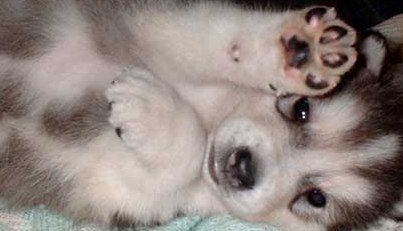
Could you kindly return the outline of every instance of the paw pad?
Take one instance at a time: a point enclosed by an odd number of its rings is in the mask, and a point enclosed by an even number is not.
[[[309,73],[306,79],[306,84],[309,88],[317,90],[321,90],[327,88],[329,85],[327,81],[322,80],[322,79],[315,76]]]
[[[312,24],[317,23],[315,22],[319,20],[327,13],[328,9],[324,7],[317,7],[310,10],[306,13],[305,20],[308,24]]]
[[[286,55],[286,60],[287,64],[291,67],[299,68],[308,61],[309,55],[310,53],[309,44],[303,40],[298,39],[295,35],[294,36],[287,40],[283,37],[281,40],[285,49]]]
[[[333,42],[334,42],[340,39],[344,36],[348,34],[348,30],[340,26],[331,26],[324,30],[323,34],[320,39],[320,43],[323,44],[327,44]]]
[[[295,12],[295,17],[289,20],[284,27],[284,31],[281,36],[280,40],[283,47],[284,55],[284,68],[286,77],[283,83],[283,88],[286,93],[290,93],[306,95],[319,95],[327,93],[331,90],[339,83],[341,76],[351,69],[355,62],[357,57],[357,52],[353,46],[356,40],[356,31],[336,17],[336,13],[333,8],[321,7],[316,7]]]

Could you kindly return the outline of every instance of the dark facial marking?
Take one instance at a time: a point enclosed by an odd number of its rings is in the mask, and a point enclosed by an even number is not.
[[[50,135],[63,141],[78,142],[85,142],[99,135],[109,124],[107,120],[110,114],[108,102],[102,94],[94,93],[88,93],[77,102],[76,105],[63,107],[63,103],[57,102],[50,104],[43,114],[42,121],[43,129]]]
[[[403,101],[401,97],[403,95],[402,68],[398,72],[392,71],[393,79],[389,79],[388,83],[382,85],[379,78],[368,71],[362,70],[356,75],[353,81],[349,83],[348,90],[353,97],[360,100],[360,104],[366,109],[366,114],[361,123],[355,128],[351,129],[348,133],[343,135],[345,140],[341,143],[345,146],[354,147],[363,145],[372,140],[376,140],[385,135],[397,135],[401,137],[403,134],[403,128],[402,113]],[[369,163],[365,166],[355,167],[351,169],[352,173],[369,182],[372,188],[371,197],[363,204],[356,204],[346,201],[337,202],[337,216],[334,220],[337,225],[341,224],[346,227],[359,228],[363,227],[370,222],[374,221],[380,217],[388,214],[395,203],[400,200],[403,186],[403,175],[401,170],[403,166],[402,146],[400,145],[395,157],[373,163]]]
[[[400,200],[401,192],[403,185],[403,156],[401,155],[403,148],[401,137],[403,137],[403,102],[403,65],[397,66],[388,66],[386,75],[376,76],[370,71],[365,69],[365,63],[359,62],[360,66],[351,72],[349,72],[345,82],[341,86],[343,90],[337,92],[330,97],[338,97],[338,94],[347,95],[353,99],[358,100],[360,105],[365,109],[365,117],[359,125],[355,128],[350,128],[349,131],[342,135],[342,140],[337,146],[349,149],[358,147],[372,140],[376,140],[385,135],[399,135],[399,139],[400,145],[395,157],[371,163],[363,164],[358,167],[353,167],[350,174],[369,182],[372,188],[370,189],[371,195],[363,204],[356,201],[343,200],[342,198],[330,197],[329,204],[331,211],[327,220],[329,220],[328,228],[332,231],[354,228],[364,228],[370,223],[375,221],[379,218],[389,214],[391,209],[396,202]],[[310,216],[306,219],[312,219]],[[332,100],[328,98],[325,100]]]
[[[379,206],[382,208],[378,208],[378,204],[375,203],[379,202],[382,203],[381,201],[377,201],[373,200],[366,204],[355,203],[350,201],[342,201],[334,200],[335,202],[333,216],[331,216],[331,220],[335,223],[330,226],[331,227],[339,228],[342,227],[348,230],[350,228],[365,228],[370,223],[376,220],[383,214],[386,212],[383,205]],[[391,205],[390,202],[386,204]]]
[[[388,217],[392,219],[396,222],[403,222],[403,216],[397,216],[393,215],[395,216],[393,216]]]

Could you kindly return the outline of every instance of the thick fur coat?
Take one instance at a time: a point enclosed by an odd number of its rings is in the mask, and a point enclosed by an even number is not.
[[[309,98],[286,94],[320,95],[331,91],[357,60],[357,52],[352,46],[357,38],[355,32],[336,17],[335,10],[324,7],[317,7],[295,11],[276,12],[244,9],[228,4],[212,2],[140,1],[75,1],[71,0],[0,1],[0,142],[0,193],[13,206],[42,204],[80,220],[90,220],[106,226],[117,224],[149,224],[168,221],[178,214],[205,214],[230,213],[247,220],[273,223],[287,230],[319,230],[361,227],[391,213],[392,205],[400,199],[402,159],[401,150],[401,107],[402,83],[398,77],[401,66],[391,67],[387,75],[380,77],[386,51],[383,41],[374,35],[364,40],[359,51],[363,57],[342,86],[327,97]]]

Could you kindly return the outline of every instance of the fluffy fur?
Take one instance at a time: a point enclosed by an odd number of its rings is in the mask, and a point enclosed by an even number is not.
[[[383,43],[372,38],[363,43],[362,53],[368,60],[353,73],[354,77],[342,91],[326,98],[309,98],[309,110],[304,109],[304,120],[299,118],[301,96],[278,97],[267,92],[269,84],[280,93],[289,92],[317,95],[330,91],[356,60],[356,52],[351,46],[355,40],[355,31],[336,18],[334,10],[321,7],[288,12],[252,11],[226,4],[211,2],[180,3],[173,1],[28,1],[0,1],[0,51],[1,105],[0,195],[7,198],[11,206],[44,204],[79,220],[90,220],[106,226],[124,223],[128,225],[168,221],[179,213],[204,215],[230,213],[247,220],[274,223],[287,230],[321,230],[342,227],[362,227],[389,213],[392,204],[399,200],[401,189],[401,150],[400,101],[395,101],[401,94],[401,84],[391,71],[385,85],[379,77],[385,52],[374,56],[365,54],[372,46],[384,52]],[[312,205],[311,190],[317,191],[316,207]],[[123,67],[131,67],[121,75]],[[103,95],[107,88],[107,100]]]

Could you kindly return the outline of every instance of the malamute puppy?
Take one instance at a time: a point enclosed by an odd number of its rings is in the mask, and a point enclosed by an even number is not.
[[[398,204],[401,198],[403,161],[401,140],[402,128],[401,114],[403,87],[403,64],[390,65],[386,73],[381,75],[386,53],[385,43],[379,35],[373,34],[362,41],[360,47],[362,55],[355,69],[350,72],[348,80],[334,93],[324,98],[309,98],[298,96],[275,97],[259,91],[243,88],[221,87],[217,95],[210,89],[212,102],[200,100],[200,96],[194,97],[189,96],[186,101],[178,97],[178,93],[147,72],[137,70],[123,75],[113,83],[107,94],[112,106],[111,123],[117,127],[117,132],[127,147],[140,154],[139,158],[170,185],[179,177],[183,180],[183,168],[193,169],[196,158],[203,156],[194,154],[197,149],[204,151],[202,170],[204,178],[193,181],[193,187],[207,184],[213,193],[204,191],[205,186],[196,189],[209,202],[193,197],[191,203],[200,202],[198,212],[207,204],[217,209],[214,213],[223,211],[250,221],[269,222],[278,225],[284,230],[347,230],[351,228],[362,228],[382,217],[400,218],[401,214]],[[195,142],[208,134],[206,143]],[[166,165],[175,166],[174,171]],[[187,106],[190,101],[193,111]]]
[[[0,1],[0,108],[1,112],[0,195],[8,199],[10,206],[44,204],[75,218],[94,221],[107,226],[128,219],[128,224],[162,222],[172,219],[177,213],[206,215],[220,213],[231,213],[244,219],[278,224],[286,230],[321,230],[338,227],[360,227],[387,213],[400,196],[400,146],[399,105],[392,104],[385,108],[382,99],[399,98],[401,87],[396,79],[383,87],[378,77],[384,57],[384,44],[370,38],[364,44],[364,55],[375,49],[377,56],[367,56],[367,65],[361,68],[351,86],[366,85],[362,89],[353,87],[327,99],[308,99],[294,96],[277,98],[267,92],[269,86],[279,94],[292,93],[311,95],[323,94],[334,88],[344,73],[350,69],[356,60],[354,30],[336,18],[334,10],[323,7],[315,7],[299,11],[275,12],[246,10],[226,4],[210,2],[180,3],[173,1],[75,1],[71,0],[9,1]],[[131,68],[115,80],[124,67]],[[110,82],[107,96],[109,103],[103,95]]]

